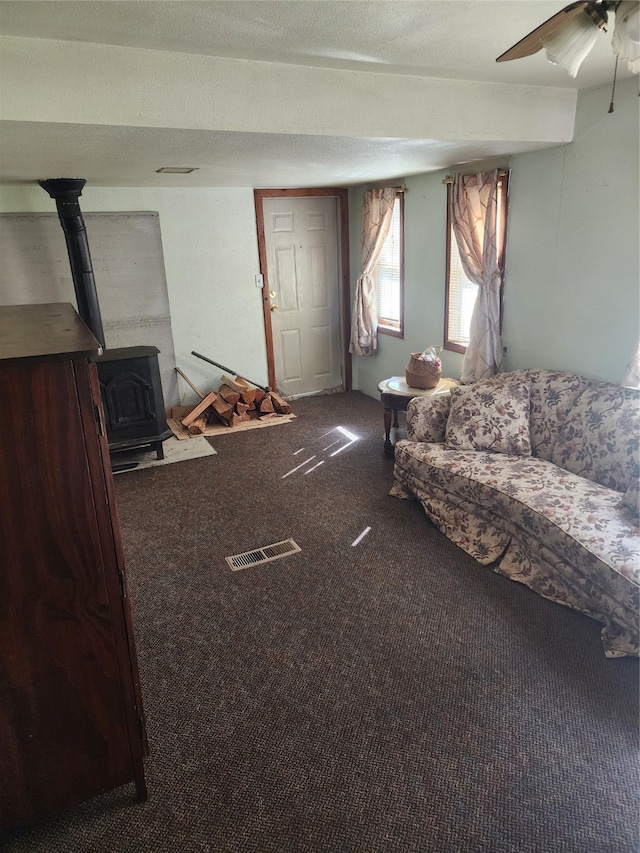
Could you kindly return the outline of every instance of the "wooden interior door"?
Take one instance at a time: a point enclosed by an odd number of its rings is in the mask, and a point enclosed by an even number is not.
[[[340,388],[351,389],[351,364],[347,341],[350,311],[346,190],[257,190],[256,205],[261,268],[264,278],[263,301],[270,385],[289,398]]]

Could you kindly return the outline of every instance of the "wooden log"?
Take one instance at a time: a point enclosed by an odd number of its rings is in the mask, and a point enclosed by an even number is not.
[[[181,420],[182,425],[188,428],[188,426],[192,423],[208,408],[213,404],[213,401],[219,396],[214,392],[209,392],[201,401],[186,417]]]
[[[283,414],[291,414],[291,407],[288,402],[277,393],[271,390],[270,395],[274,409],[277,412]]]
[[[274,412],[274,407],[269,394],[268,393],[260,403],[258,407],[261,414],[266,414]]]
[[[241,400],[246,404],[251,404],[255,401],[257,393],[259,389],[253,388],[248,388],[242,392],[240,396]]]
[[[227,384],[223,384],[219,387],[218,392],[220,395],[229,405],[234,406],[241,398],[241,394],[233,389]]]
[[[257,400],[263,399],[266,392],[262,387],[257,387],[240,376],[237,376],[233,379],[226,375],[222,375],[222,382],[227,385],[239,394],[244,403],[249,404]]]
[[[215,394],[215,398],[212,402],[212,409],[219,420],[228,425],[230,424],[234,414],[233,406],[228,403],[219,395]]]
[[[208,422],[208,416],[207,412],[204,412],[193,421],[188,427],[188,432],[192,435],[202,435],[206,426]]]
[[[251,388],[252,386],[240,377],[237,377],[234,379],[226,375],[222,375],[222,383],[228,386],[239,394],[246,390]]]
[[[236,383],[238,383],[243,386],[247,388],[253,388],[255,387],[253,383],[251,383],[243,377],[238,375],[237,375],[235,379]]]
[[[262,389],[256,389],[256,393],[254,398],[254,402],[255,402],[257,406],[264,398],[266,396],[266,392]]]
[[[246,414],[250,407],[246,404],[240,401],[236,403],[235,407],[236,411],[239,415]]]
[[[235,426],[239,423],[250,420],[249,414],[240,414],[234,413],[231,420],[229,424],[231,427]]]

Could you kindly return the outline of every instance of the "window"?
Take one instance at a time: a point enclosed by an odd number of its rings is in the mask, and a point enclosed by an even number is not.
[[[373,272],[375,282],[376,306],[379,332],[403,338],[404,302],[404,216],[404,195],[400,191],[396,196],[390,228]]]
[[[444,349],[464,353],[469,342],[470,322],[478,291],[478,285],[468,279],[463,269],[457,243],[449,215],[449,209],[452,186],[448,183],[447,190],[447,272],[445,306],[445,340]],[[497,228],[504,231],[506,223],[507,175],[500,179],[498,187],[499,196],[498,203],[498,217]]]
[[[469,336],[470,322],[478,291],[478,285],[468,279],[464,272],[460,258],[456,239],[451,226],[449,226],[448,276],[447,289],[447,326],[445,340],[445,348],[464,352],[469,342]]]

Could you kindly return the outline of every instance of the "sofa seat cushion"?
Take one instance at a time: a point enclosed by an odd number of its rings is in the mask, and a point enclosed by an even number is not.
[[[625,606],[637,611],[640,600],[640,535],[637,516],[621,507],[621,494],[564,470],[545,460],[529,457],[498,455],[489,452],[452,450],[441,444],[430,444],[400,440],[396,446],[395,479],[417,495],[433,492],[448,496],[448,500],[477,506],[485,518],[499,529],[503,520],[507,529],[516,529],[541,542],[564,562],[576,567],[589,581]]]

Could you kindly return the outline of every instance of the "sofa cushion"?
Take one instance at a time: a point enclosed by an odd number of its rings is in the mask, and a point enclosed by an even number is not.
[[[586,377],[568,372],[544,369],[523,369],[499,374],[486,381],[498,385],[517,381],[530,383],[530,435],[532,455],[551,461],[553,451],[560,427],[580,394],[593,385],[594,381]]]
[[[640,476],[640,392],[610,383],[596,383],[580,394],[560,429],[552,456],[552,462],[566,470],[617,491],[624,493]]]
[[[447,421],[449,413],[451,400],[449,392],[425,397],[414,397],[407,406],[407,437],[412,441],[444,442]]]
[[[531,387],[530,433],[531,437],[532,455],[550,461],[560,428],[579,395],[594,384],[592,380],[580,375],[559,371],[533,369],[526,371]]]
[[[528,382],[515,381],[495,383],[490,380],[472,385],[452,388],[450,394],[451,399],[445,434],[445,443],[450,448],[461,450],[474,450],[513,455],[530,455],[531,449],[529,425],[530,403],[530,387]]]

